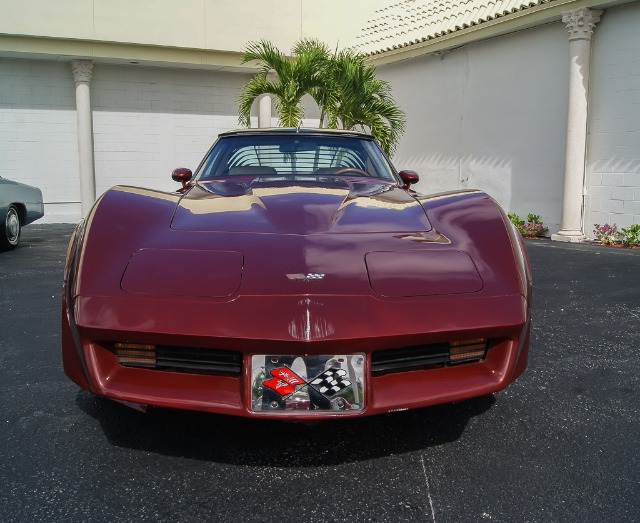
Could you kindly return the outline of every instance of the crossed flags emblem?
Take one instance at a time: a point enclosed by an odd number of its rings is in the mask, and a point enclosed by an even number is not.
[[[352,385],[351,381],[346,379],[347,371],[334,367],[327,369],[309,381],[305,380],[289,368],[285,366],[270,370],[271,378],[263,381],[263,385],[285,397],[306,386],[310,386],[325,397],[329,397]]]

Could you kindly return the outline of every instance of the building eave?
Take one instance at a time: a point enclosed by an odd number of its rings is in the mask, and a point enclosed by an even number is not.
[[[199,69],[230,72],[253,73],[258,69],[255,64],[241,64],[242,53],[240,52],[188,48],[87,40],[0,34],[0,57],[62,61],[67,62],[76,59],[88,59],[97,63],[128,64],[132,63],[149,66]]]
[[[553,0],[552,2],[539,5],[486,21],[482,23],[433,38],[418,42],[407,42],[389,49],[381,50],[368,55],[368,61],[377,66],[414,58],[425,55],[436,54],[444,52],[480,41],[554,22],[560,22],[564,13],[581,8],[594,8],[605,9],[610,6],[633,2],[637,0]]]

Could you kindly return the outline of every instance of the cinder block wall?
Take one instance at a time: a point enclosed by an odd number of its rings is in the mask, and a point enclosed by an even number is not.
[[[194,70],[107,65],[97,63],[94,67],[91,88],[94,134],[94,155],[97,196],[115,184],[136,185],[174,191],[176,185],[169,175],[175,167],[184,166],[194,169],[220,132],[237,128],[237,96],[248,75]],[[75,88],[69,63],[46,61],[0,59],[0,176],[39,187],[43,192],[46,222],[77,222],[80,218],[80,203],[75,102]]]
[[[621,227],[640,222],[640,3],[634,3],[606,10],[594,33],[591,68],[588,133],[587,188],[585,199],[585,233],[592,234],[593,224],[615,223]]]
[[[237,99],[241,86],[249,77],[244,75],[201,71],[102,65],[96,64],[92,84],[92,99],[94,130],[94,144],[97,193],[101,193],[116,184],[138,185],[166,190],[175,190],[176,186],[169,175],[175,167],[188,167],[194,170],[219,133],[238,127]]]
[[[407,113],[407,128],[394,159],[398,169],[414,169],[422,176],[417,190],[426,193],[462,189],[481,189],[490,194],[508,210],[525,217],[529,213],[539,214],[552,234],[560,228],[566,135],[569,64],[567,33],[563,23],[558,22],[470,45],[436,56],[427,56],[380,67],[379,72],[392,84],[394,97]]]
[[[0,59],[0,176],[38,187],[42,190],[47,215],[56,216],[55,221],[78,221],[80,212],[79,207],[80,194],[79,187],[77,141],[77,127],[74,86],[69,64],[40,61]]]

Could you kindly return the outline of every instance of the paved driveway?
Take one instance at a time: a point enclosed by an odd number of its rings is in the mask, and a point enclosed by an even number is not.
[[[640,520],[640,422],[638,370],[640,366],[640,251],[557,244],[546,241],[527,242],[534,271],[533,336],[529,369],[521,379],[504,392],[476,400],[372,418],[305,426],[158,409],[142,414],[78,390],[62,373],[59,350],[59,310],[62,268],[70,226],[32,226],[25,229],[23,245],[14,252],[0,254],[0,522],[68,521],[268,521],[289,522],[324,521],[501,522],[616,522]]]

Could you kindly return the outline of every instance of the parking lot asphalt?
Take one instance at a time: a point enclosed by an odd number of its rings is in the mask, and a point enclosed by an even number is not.
[[[358,420],[325,422],[312,426],[260,421],[200,413],[151,408],[146,415],[81,391],[64,376],[61,365],[59,317],[63,263],[71,225],[33,225],[24,229],[23,244],[13,252],[0,253],[0,522],[180,521],[258,521],[567,522],[640,521],[640,420],[638,371],[640,364],[640,251],[554,243],[547,240],[527,241],[534,277],[533,324],[529,367],[521,379],[503,392],[475,400]]]

